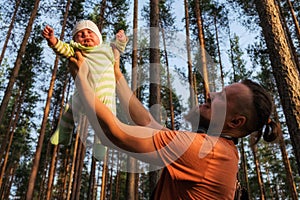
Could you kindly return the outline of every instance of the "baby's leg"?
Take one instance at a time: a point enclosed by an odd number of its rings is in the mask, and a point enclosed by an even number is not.
[[[65,109],[64,107],[64,112],[56,130],[50,139],[51,143],[55,145],[61,144],[68,145],[70,142],[71,137],[73,132],[74,126],[73,112],[71,107],[67,102]]]

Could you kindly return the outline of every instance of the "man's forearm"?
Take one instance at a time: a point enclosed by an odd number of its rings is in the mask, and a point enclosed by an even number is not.
[[[116,74],[117,84],[117,94],[122,106],[122,107],[126,113],[130,121],[135,123],[137,125],[143,126],[147,126],[156,129],[163,129],[163,126],[161,125],[156,121],[154,119],[150,113],[135,96],[129,87],[128,84],[123,75],[118,74],[117,76]]]

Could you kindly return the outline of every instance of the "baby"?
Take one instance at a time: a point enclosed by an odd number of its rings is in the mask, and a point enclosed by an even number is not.
[[[124,52],[128,39],[123,30],[120,30],[116,35],[116,40],[110,44],[103,43],[101,34],[96,24],[89,20],[82,20],[77,23],[74,28],[72,33],[73,39],[69,44],[59,40],[54,35],[54,30],[49,26],[45,27],[42,34],[44,38],[48,41],[48,45],[58,54],[66,58],[68,58],[75,55],[75,50],[80,50],[82,53],[89,68],[89,74],[88,79],[89,83],[93,88],[98,98],[111,109],[114,114],[116,113],[115,88],[114,63],[119,58],[119,54]],[[74,124],[73,111],[76,117],[78,115],[77,111],[71,108],[81,108],[78,93],[75,88],[74,94],[70,102],[65,107],[63,116],[55,132],[50,139],[51,143],[55,145],[60,144],[69,144],[74,128]]]

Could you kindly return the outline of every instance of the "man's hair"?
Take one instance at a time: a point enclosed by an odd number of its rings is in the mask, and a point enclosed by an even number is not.
[[[248,128],[248,133],[247,135],[253,133],[251,132],[256,132],[257,134],[257,138],[255,142],[256,144],[262,135],[263,135],[264,140],[268,142],[274,141],[277,137],[279,133],[280,129],[278,127],[277,123],[271,120],[270,119],[271,114],[273,109],[273,102],[271,97],[269,93],[260,85],[259,84],[248,79],[247,79],[240,82],[249,88],[252,94],[252,97],[254,112],[252,123],[252,128]]]

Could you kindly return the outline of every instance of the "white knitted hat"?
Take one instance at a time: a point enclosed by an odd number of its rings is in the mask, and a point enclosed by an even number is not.
[[[89,20],[82,20],[78,22],[77,23],[74,28],[72,32],[72,36],[73,38],[76,34],[78,32],[83,29],[88,29],[94,32],[98,37],[100,42],[99,45],[101,45],[103,40],[102,41],[102,36],[96,24],[93,22]]]

